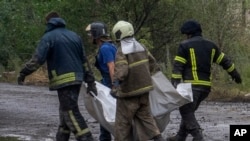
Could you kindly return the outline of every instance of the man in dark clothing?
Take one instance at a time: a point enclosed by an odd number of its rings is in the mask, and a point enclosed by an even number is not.
[[[79,110],[78,103],[78,98],[82,82],[83,81],[90,80],[93,82],[86,82],[89,83],[93,83],[94,79],[92,76],[85,72],[84,66],[85,60],[85,56],[84,52],[81,38],[75,33],[65,28],[65,21],[55,12],[50,12],[46,17],[47,27],[46,31],[37,47],[35,52],[31,60],[26,63],[24,67],[20,72],[18,79],[18,84],[22,85],[24,81],[26,76],[31,74],[47,61],[48,75],[50,81],[49,86],[50,90],[57,90],[60,105],[59,110],[60,120],[60,124],[56,136],[56,141],[68,141],[70,136],[71,131],[75,136],[77,141],[93,141],[92,135],[84,119]]]
[[[187,104],[180,107],[179,110],[182,118],[179,130],[176,136],[166,139],[169,141],[185,141],[188,134],[191,134],[193,137],[193,141],[204,141],[200,126],[195,117],[195,112],[198,108],[201,102],[207,97],[210,92],[211,86],[211,69],[212,63],[216,63],[222,66],[229,74],[236,83],[240,83],[242,82],[241,78],[234,65],[225,55],[225,54],[220,51],[216,44],[202,37],[202,30],[200,25],[197,21],[189,20],[182,25],[181,29],[181,33],[186,35],[187,39],[180,43],[177,54],[174,60],[174,64],[172,76],[172,84],[176,87],[181,81],[192,84],[193,98],[193,102]]]
[[[86,30],[92,39],[92,43],[97,45],[98,49],[98,52],[96,57],[96,61],[95,65],[100,72],[102,76],[102,78],[101,83],[106,86],[110,88],[111,88],[113,79],[114,71],[114,66],[116,51],[117,51],[115,45],[113,44],[107,31],[107,25],[102,22],[94,22],[90,24],[89,24]],[[111,141],[112,139],[110,132],[106,130],[103,126],[100,126],[100,135],[99,140],[102,141]]]

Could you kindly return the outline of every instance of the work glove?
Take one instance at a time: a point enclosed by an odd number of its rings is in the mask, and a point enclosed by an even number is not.
[[[233,81],[234,81],[239,84],[242,83],[242,80],[240,75],[236,69],[233,70],[233,71],[229,73],[231,76]]]
[[[94,82],[90,83],[87,83],[87,93],[91,95],[92,97],[93,95],[92,94],[96,95],[96,97],[98,93],[97,92],[96,83]]]
[[[112,83],[112,89],[111,87],[110,95],[115,98],[117,98],[117,94],[119,86],[119,82],[120,81],[116,80]]]
[[[23,85],[24,83],[25,77],[29,75],[36,70],[34,69],[30,69],[26,67],[24,67],[20,72],[18,78],[17,77],[17,82],[19,85]]]
[[[171,78],[171,82],[175,89],[176,87],[177,89],[177,85],[181,82],[181,79]]]
[[[84,79],[86,83],[94,83],[95,82],[95,78],[92,72],[88,71],[86,71],[85,74]]]
[[[23,85],[24,83],[24,82],[26,75],[25,75],[22,73],[20,73],[17,79],[18,86],[19,85]]]

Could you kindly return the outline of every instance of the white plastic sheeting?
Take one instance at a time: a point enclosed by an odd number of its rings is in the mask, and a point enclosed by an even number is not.
[[[170,113],[181,106],[192,101],[192,95],[191,84],[187,83],[182,83],[178,85],[176,90],[162,72],[158,72],[152,76],[153,86],[154,84],[154,90],[150,91],[149,99],[150,101],[150,106],[151,112],[161,132],[163,132],[170,120]],[[104,127],[114,135],[114,128],[116,105],[116,100],[110,94],[110,89],[98,82],[96,82],[97,89],[98,91],[98,95],[93,97],[88,94],[84,93],[84,100],[85,106],[90,115],[100,123]]]

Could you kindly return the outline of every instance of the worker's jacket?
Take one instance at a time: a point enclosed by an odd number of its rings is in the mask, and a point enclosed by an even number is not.
[[[200,89],[200,88],[204,90],[210,91],[211,85],[211,69],[212,63],[216,63],[222,66],[228,73],[233,71],[235,68],[233,63],[226,57],[224,53],[222,53],[216,45],[216,44],[208,40],[207,40],[200,36],[195,36],[191,38],[184,41],[180,43],[178,50],[178,52],[174,60],[174,66],[172,75],[172,79],[183,79],[184,82],[188,82],[192,83],[192,87],[195,89]]]
[[[114,80],[119,80],[120,84],[120,89],[118,93],[117,92],[117,97],[128,97],[137,96],[145,93],[148,92],[153,89],[153,87],[151,77],[151,73],[156,65],[155,60],[151,54],[144,47],[140,45],[140,46],[144,48],[144,51],[135,52],[126,54],[123,52],[121,47],[122,46],[118,47],[115,64],[115,69]]]
[[[77,84],[81,84],[84,78],[84,69],[83,64],[85,63],[83,47],[81,38],[75,33],[65,28],[65,21],[60,18],[51,18],[47,25],[47,29],[40,42],[36,49],[36,51],[31,60],[27,62],[25,67],[32,72],[39,68],[43,64],[47,61],[48,75],[50,81],[49,85],[51,90],[54,90],[65,86]]]

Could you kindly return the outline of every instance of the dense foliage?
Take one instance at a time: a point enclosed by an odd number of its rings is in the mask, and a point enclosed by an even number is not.
[[[148,47],[156,58],[158,62],[162,64],[164,71],[169,74],[172,65],[172,61],[179,43],[185,37],[179,33],[179,29],[182,23],[188,19],[196,19],[201,23],[203,30],[203,35],[217,43],[221,50],[230,56],[236,64],[243,76],[247,78],[250,74],[250,70],[246,64],[249,60],[248,55],[249,51],[250,53],[248,40],[249,36],[247,10],[248,12],[249,4],[247,0],[166,0],[141,0],[139,1],[131,0],[45,0],[0,0],[0,7],[1,8],[0,15],[0,71],[10,71],[18,69],[25,61],[30,58],[45,29],[45,23],[44,16],[51,11],[58,11],[67,23],[67,27],[82,36],[86,50],[91,59],[94,55],[97,48],[89,43],[85,31],[85,27],[90,23],[94,21],[103,21],[108,24],[110,31],[115,23],[119,20],[126,20],[133,23],[135,29],[136,37]],[[225,78],[223,74],[215,73],[218,77],[222,77],[227,80],[228,76]],[[215,68],[216,72],[219,68]]]

